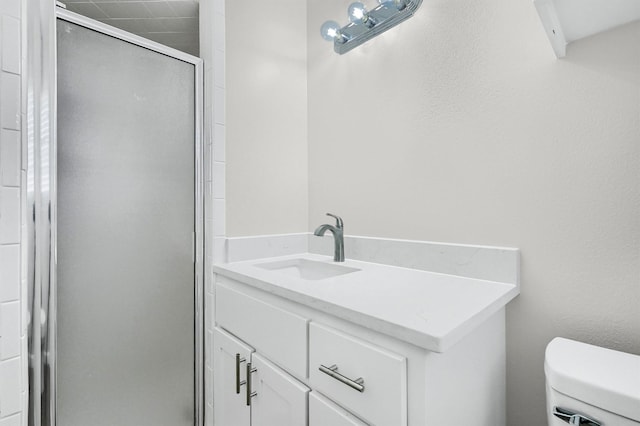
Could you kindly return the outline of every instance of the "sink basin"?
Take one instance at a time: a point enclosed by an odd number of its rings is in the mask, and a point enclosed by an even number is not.
[[[264,269],[273,271],[306,280],[319,280],[338,276],[358,271],[359,269],[334,263],[329,263],[299,258],[257,264],[254,266]]]

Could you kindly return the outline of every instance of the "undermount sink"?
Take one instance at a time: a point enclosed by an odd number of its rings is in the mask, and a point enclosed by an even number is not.
[[[360,271],[360,269],[346,266],[339,264],[322,262],[299,258],[292,259],[263,263],[257,264],[254,266],[306,280],[319,280],[338,276],[354,272]]]

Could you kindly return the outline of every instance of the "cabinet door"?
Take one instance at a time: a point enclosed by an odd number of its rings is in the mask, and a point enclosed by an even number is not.
[[[351,414],[314,391],[309,394],[309,426],[368,426]]]
[[[250,360],[253,349],[230,334],[216,327],[214,331],[214,400],[213,409],[215,426],[250,426],[250,408],[246,403],[246,365]]]
[[[251,400],[251,412],[252,426],[307,426],[307,402],[308,388],[255,352],[252,356],[252,369],[255,368],[251,380],[251,390],[256,393]]]

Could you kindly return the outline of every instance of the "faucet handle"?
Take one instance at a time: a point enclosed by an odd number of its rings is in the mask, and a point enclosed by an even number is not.
[[[330,213],[326,213],[327,216],[330,216],[336,219],[336,225],[338,229],[343,229],[343,219],[338,216]]]

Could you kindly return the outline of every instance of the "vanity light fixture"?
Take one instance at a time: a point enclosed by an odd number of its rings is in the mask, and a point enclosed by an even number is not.
[[[321,34],[324,39],[334,43],[334,51],[340,54],[344,54],[368,40],[397,25],[412,16],[421,4],[423,0],[378,0],[378,4],[373,10],[368,11],[363,3],[357,1],[351,4],[348,8],[349,23],[342,27],[335,21],[326,21],[321,27]]]

